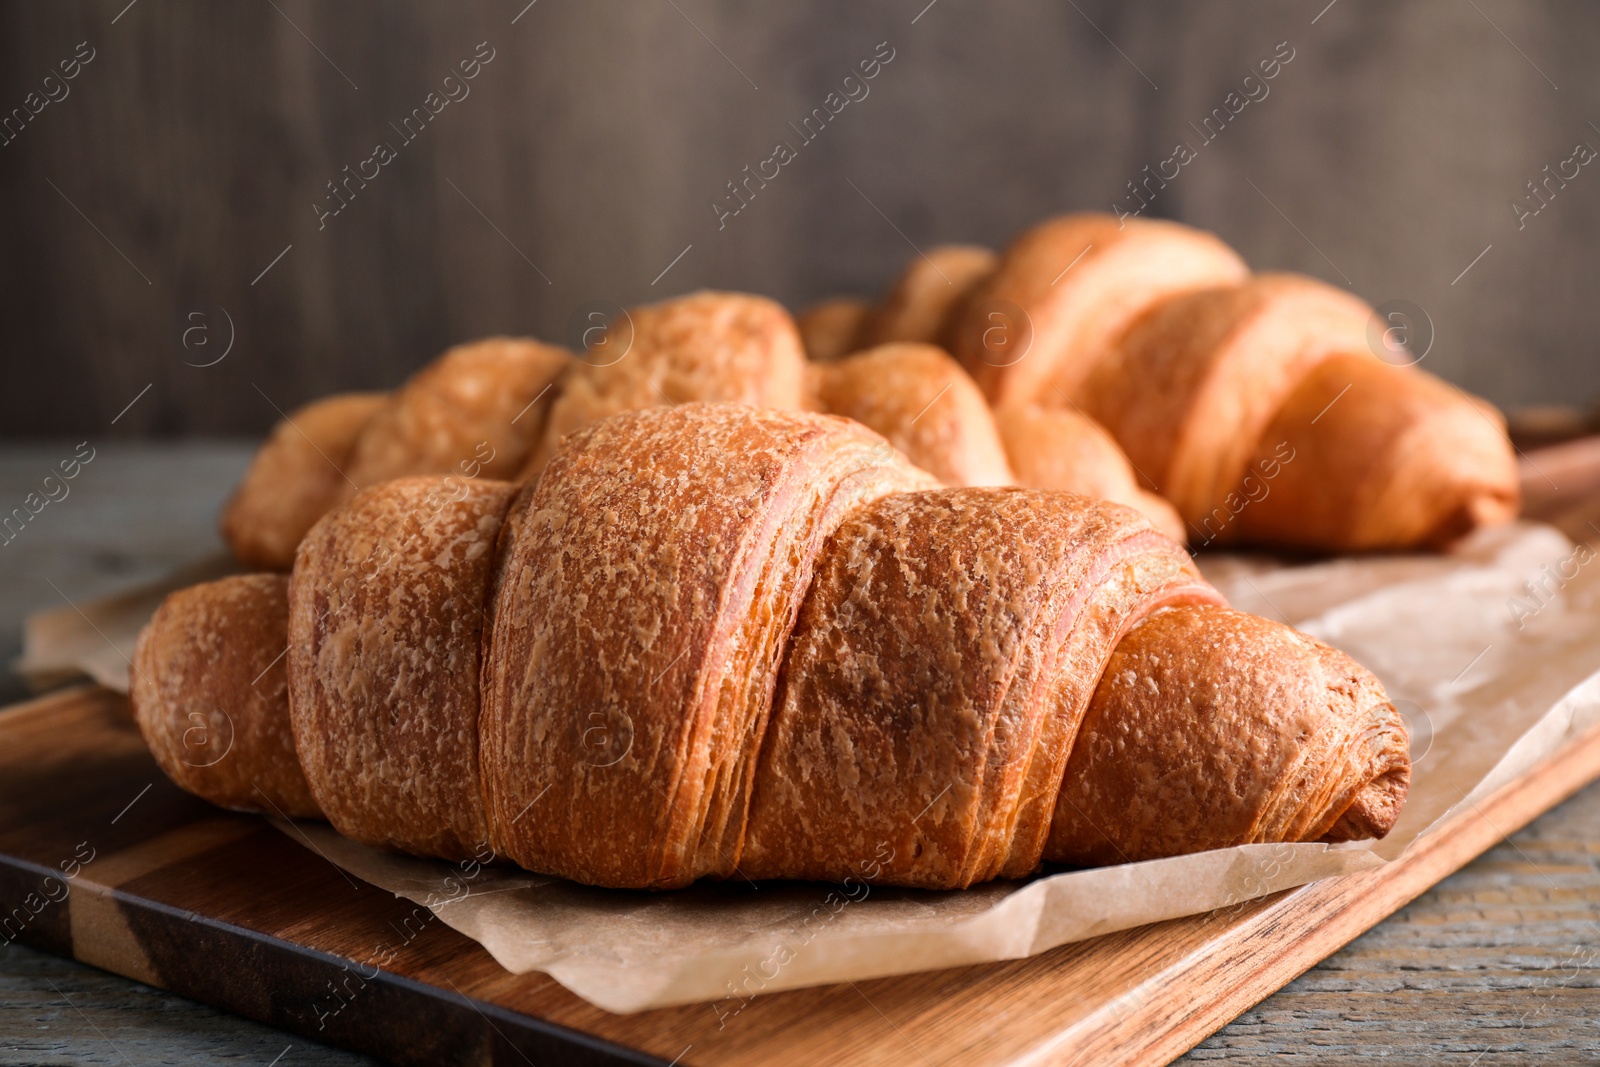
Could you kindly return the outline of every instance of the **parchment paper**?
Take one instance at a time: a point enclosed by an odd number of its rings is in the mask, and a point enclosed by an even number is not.
[[[386,854],[346,841],[322,823],[279,824],[281,829],[350,873],[430,910],[444,923],[477,941],[511,972],[543,971],[589,1002],[617,1013],[703,1000],[725,1018],[757,993],[1027,956],[1065,943],[1168,918],[1204,912],[1330,876],[1383,865],[1460,806],[1475,803],[1600,721],[1600,571],[1593,548],[1575,546],[1551,527],[1525,523],[1480,533],[1449,556],[1363,557],[1297,565],[1266,557],[1202,555],[1201,567],[1238,608],[1284,620],[1350,653],[1378,675],[1412,727],[1414,769],[1409,801],[1397,826],[1382,843],[1257,845],[1095,870],[1062,872],[955,892],[912,891],[854,885],[730,882],[656,894],[596,889],[473,861],[458,865]],[[386,943],[357,963],[379,967],[397,945]]]
[[[139,631],[170,592],[240,571],[231,557],[220,553],[180,568],[162,580],[78,606],[35,613],[24,620],[23,653],[13,664],[13,669],[38,690],[84,674],[101,685],[126,693],[129,688],[129,669]]]

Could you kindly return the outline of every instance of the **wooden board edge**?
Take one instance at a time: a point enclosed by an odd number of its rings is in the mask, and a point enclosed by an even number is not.
[[[123,883],[183,859],[203,860],[210,847],[255,831],[257,819],[238,826],[239,817],[215,809],[211,818],[102,852],[94,865],[65,881],[58,869],[15,854],[0,853],[0,901],[21,901],[29,913],[18,928],[0,930],[0,952],[11,941],[201,1002],[315,1041],[403,1064],[491,1065],[560,1062],[596,1067],[668,1067],[664,1058],[555,1021],[512,1011],[457,989],[376,968],[369,975],[350,959],[258,929],[216,918],[123,888]],[[90,682],[0,708],[0,724],[29,733],[55,729],[64,714],[79,710],[125,720],[118,728],[132,729],[125,696]],[[319,1005],[335,1004],[353,981],[373,1010],[363,1012],[319,1011]],[[157,947],[181,950],[182,957],[206,961],[203,965],[170,967],[173,954],[150,951]],[[494,966],[480,946],[466,944]],[[393,1019],[409,1020],[406,1027],[393,1026]]]
[[[88,885],[74,889],[66,904],[67,912],[91,899],[102,923],[105,909],[115,907],[118,925],[173,931],[174,939],[199,937],[200,950],[217,959],[232,959],[234,971],[256,977],[256,996],[229,996],[230,983],[174,976],[152,966],[145,954],[80,953],[75,946],[24,934],[18,942],[278,1028],[310,1040],[400,1064],[432,1065],[448,1062],[491,1066],[554,1062],[594,1067],[669,1067],[662,1057],[547,1020],[515,1012],[454,990],[375,968],[373,976],[359,975],[359,990],[364,1000],[389,1002],[389,1010],[422,1023],[438,1044],[433,1049],[395,1043],[392,1027],[368,1022],[386,1013],[333,1014],[331,1027],[314,1006],[353,981],[349,960],[277,937],[105,887]],[[49,872],[0,856],[0,876],[36,881]]]
[[[1497,844],[1600,777],[1600,726],[1579,736],[1550,758],[1421,840],[1417,852],[1379,868],[1307,884],[1250,915],[1238,926],[1145,981],[1130,1004],[1113,1005],[1085,1017],[1014,1062],[1017,1067],[1041,1067],[1045,1065],[1116,1064],[1120,1067],[1162,1067]],[[1197,1002],[1191,993],[1205,987],[1209,993]]]

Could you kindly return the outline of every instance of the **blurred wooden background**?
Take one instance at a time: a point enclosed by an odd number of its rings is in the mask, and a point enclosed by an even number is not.
[[[1171,155],[1282,41],[1295,57],[1159,194],[1148,211],[1216,230],[1258,267],[1309,271],[1378,303],[1405,299],[1425,310],[1437,333],[1424,365],[1504,405],[1591,402],[1600,391],[1600,304],[1591,293],[1600,254],[1600,166],[1567,165],[1580,141],[1600,149],[1600,10],[1582,0],[1138,2],[1021,0],[1001,6],[949,0],[755,7],[711,0],[490,0],[445,4],[263,0],[222,4],[158,0],[0,5],[0,118],[24,110],[0,140],[0,435],[254,434],[285,409],[331,390],[391,385],[451,342],[500,331],[571,341],[581,311],[713,286],[763,291],[796,306],[836,291],[875,292],[917,247],[952,240],[998,243],[1045,213],[1132,203],[1125,184]],[[895,56],[812,144],[791,130],[883,42]],[[721,230],[713,203],[785,140],[799,155]],[[383,140],[397,155],[320,229],[316,205]],[[446,83],[459,61],[494,55],[409,144],[396,129]],[[1519,219],[1511,206],[1549,166],[1577,176],[1547,186],[1548,207]],[[84,41],[94,54],[68,82],[58,72]]]

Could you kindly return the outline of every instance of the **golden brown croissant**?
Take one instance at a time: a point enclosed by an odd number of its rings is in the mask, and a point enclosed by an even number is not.
[[[313,403],[287,416],[259,451],[221,518],[222,533],[236,559],[248,566],[287,571],[299,542],[319,517],[361,488],[403,475],[448,473],[468,477],[510,478],[522,468],[541,436],[556,387],[573,360],[567,350],[524,339],[492,338],[452,348],[417,372],[394,394],[348,394]]]
[[[312,797],[338,830],[366,843],[452,858],[483,842],[525,867],[607,887],[670,888],[704,877],[824,878],[948,888],[1034,871],[1042,861],[1113,863],[1250,842],[1382,836],[1397,817],[1409,775],[1406,732],[1375,678],[1344,656],[1281,625],[1228,610],[1181,549],[1130,509],[1065,493],[1009,488],[942,489],[859,423],[831,416],[717,403],[620,413],[571,436],[529,487],[413,478],[372,487],[320,522],[302,545],[289,586],[288,700],[253,712],[258,728],[292,736]],[[184,787],[235,805],[265,743],[235,749],[230,779],[189,775],[170,741],[198,700],[229,707],[249,698],[243,671],[212,679],[202,643],[243,640],[257,659],[277,653],[282,615],[256,611],[238,585],[282,580],[236,577],[177,594],[142,636],[136,663],[135,713],[158,761]],[[282,776],[263,788],[261,809],[288,808]]]
[[[945,351],[930,344],[890,343],[862,351],[837,362],[813,367],[817,406],[824,411],[854,419],[883,435],[912,462],[952,486],[1007,485],[1015,480],[991,410],[969,375]]]
[[[948,332],[954,315],[974,290],[992,274],[999,260],[993,251],[978,246],[948,245],[936,247],[911,259],[882,302],[866,317],[855,340],[858,349],[894,342],[948,343]]]
[[[247,566],[269,570],[288,570],[299,542],[315,522],[344,496],[349,483],[344,473],[354,444],[362,429],[389,400],[388,393],[339,394],[301,407],[280,421],[257,452],[241,482],[221,514],[221,532],[236,559]]]
[[[1141,488],[1131,463],[1104,428],[1087,417],[1067,409],[1026,405],[1003,410],[995,417],[1018,484],[1035,488],[1067,491],[1124,504],[1140,511],[1163,533],[1182,544],[1186,540],[1184,522],[1168,501]]]
[[[729,401],[783,409],[806,407],[806,361],[800,336],[791,315],[774,300],[747,294],[704,291],[628,310],[621,322],[612,322],[602,357],[584,354],[553,406],[541,447],[521,475],[523,480],[537,474],[567,435],[617,412],[697,401]]]
[[[567,350],[528,339],[491,338],[452,348],[417,372],[363,429],[353,447],[348,475],[351,486],[360,488],[405,475],[450,473],[499,479],[510,479],[523,467],[541,436],[561,378],[575,363]]]
[[[848,355],[856,350],[861,327],[871,310],[871,305],[856,297],[835,297],[811,306],[802,312],[796,319],[806,356],[815,363],[833,362]]]
[[[1173,223],[1079,214],[1048,221],[1019,237],[960,313],[953,331],[955,352],[994,403],[1067,407],[1104,425],[1125,451],[1145,486],[1172,501],[1196,543],[1250,542],[1329,550],[1440,547],[1481,525],[1506,521],[1517,513],[1518,487],[1512,451],[1498,412],[1418,370],[1386,364],[1373,349],[1374,313],[1364,302],[1312,279],[1289,275],[1247,275],[1243,264],[1214,237]]]

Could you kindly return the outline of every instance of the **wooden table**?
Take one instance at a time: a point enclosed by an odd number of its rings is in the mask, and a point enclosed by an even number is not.
[[[1541,818],[1201,1044],[1181,1062],[1245,1062],[1287,1055],[1304,1064],[1387,1062],[1478,1065],[1600,1062],[1600,789],[1597,784]],[[49,505],[17,539],[0,546],[0,653],[9,661],[17,652],[20,621],[27,613],[144,581],[217,546],[213,514],[249,455],[242,445],[157,446],[110,443],[102,445],[65,500]],[[0,949],[0,1064],[274,1064],[352,1064],[366,1061],[86,967],[13,946]],[[20,503],[46,468],[73,451],[68,444],[0,448],[0,504]],[[0,692],[7,702],[24,694],[20,682],[7,677]]]

